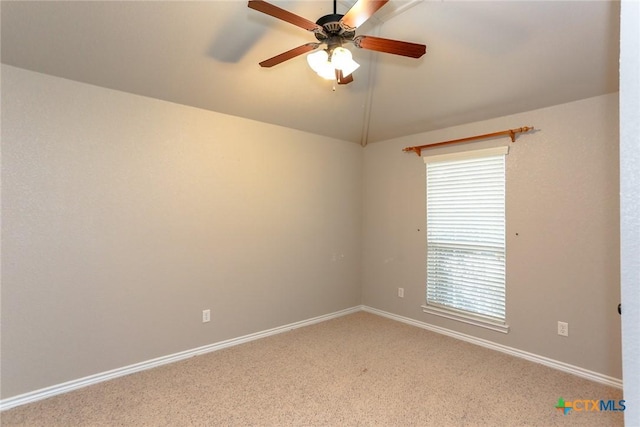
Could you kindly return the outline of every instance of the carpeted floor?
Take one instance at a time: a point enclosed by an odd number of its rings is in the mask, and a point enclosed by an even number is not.
[[[592,426],[623,425],[623,414],[619,412],[570,412],[566,415],[554,407],[561,396],[567,401],[578,399],[622,399],[622,391],[583,379],[543,366],[368,313],[361,312],[113,380],[2,412],[2,426],[374,426]]]

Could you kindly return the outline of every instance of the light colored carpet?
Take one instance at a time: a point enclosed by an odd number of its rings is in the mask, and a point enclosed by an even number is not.
[[[560,396],[569,401],[576,399],[623,399],[621,391],[533,363],[368,313],[361,312],[113,380],[2,412],[2,426],[401,426],[526,426],[588,426],[623,425],[623,414],[619,412],[571,412],[565,416],[555,406]]]

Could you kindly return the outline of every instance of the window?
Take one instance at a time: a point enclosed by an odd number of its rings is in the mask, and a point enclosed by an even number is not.
[[[442,316],[503,332],[509,332],[506,324],[505,289],[505,158],[509,147],[499,147],[491,149],[437,156],[425,157],[427,183],[427,283],[425,312]]]

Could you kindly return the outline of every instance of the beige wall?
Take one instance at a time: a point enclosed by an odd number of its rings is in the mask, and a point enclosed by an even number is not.
[[[616,378],[621,378],[620,319],[616,309],[620,299],[618,137],[618,95],[613,94],[510,116],[372,144],[364,149],[363,262],[363,303],[372,307],[553,359]],[[535,126],[535,132],[519,136],[514,145],[506,138],[441,148],[432,153],[509,144],[511,148],[507,161],[507,319],[511,329],[507,335],[423,313],[421,307],[425,299],[425,167],[421,157],[400,151],[404,147],[498,131],[522,126]],[[568,321],[570,335],[566,338],[557,335],[557,321]],[[397,287],[405,288],[405,298],[397,298]]]
[[[2,395],[3,399],[48,386],[351,307],[360,303],[361,147],[341,141],[110,90],[2,66]],[[211,308],[211,323],[201,324],[201,310]]]
[[[614,94],[535,111],[369,145],[364,149],[354,144],[2,66],[2,398],[324,314],[361,304],[457,331],[621,379],[619,298],[618,97]],[[504,129],[532,124],[539,130],[519,137],[507,159],[507,278],[509,334],[505,335],[424,314],[425,252],[424,162],[414,154],[401,152],[403,147]],[[556,336],[556,321],[570,322],[570,337]],[[464,146],[476,148],[505,144],[508,138]],[[201,324],[201,310],[212,309],[212,322]],[[397,298],[397,287],[405,287],[405,299]]]

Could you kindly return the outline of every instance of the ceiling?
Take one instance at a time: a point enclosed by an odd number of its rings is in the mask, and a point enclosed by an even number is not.
[[[349,47],[361,66],[354,74],[355,82],[341,87],[318,77],[300,56],[269,69],[258,67],[259,62],[315,39],[312,33],[249,8],[246,1],[1,1],[1,49],[2,63],[82,82],[269,123],[363,144],[578,100],[618,91],[619,41],[619,1],[390,1],[356,33],[427,44],[427,52],[420,60]],[[333,1],[287,1],[273,0],[273,4],[313,21],[333,11]],[[355,0],[337,3],[337,13],[346,13]]]

